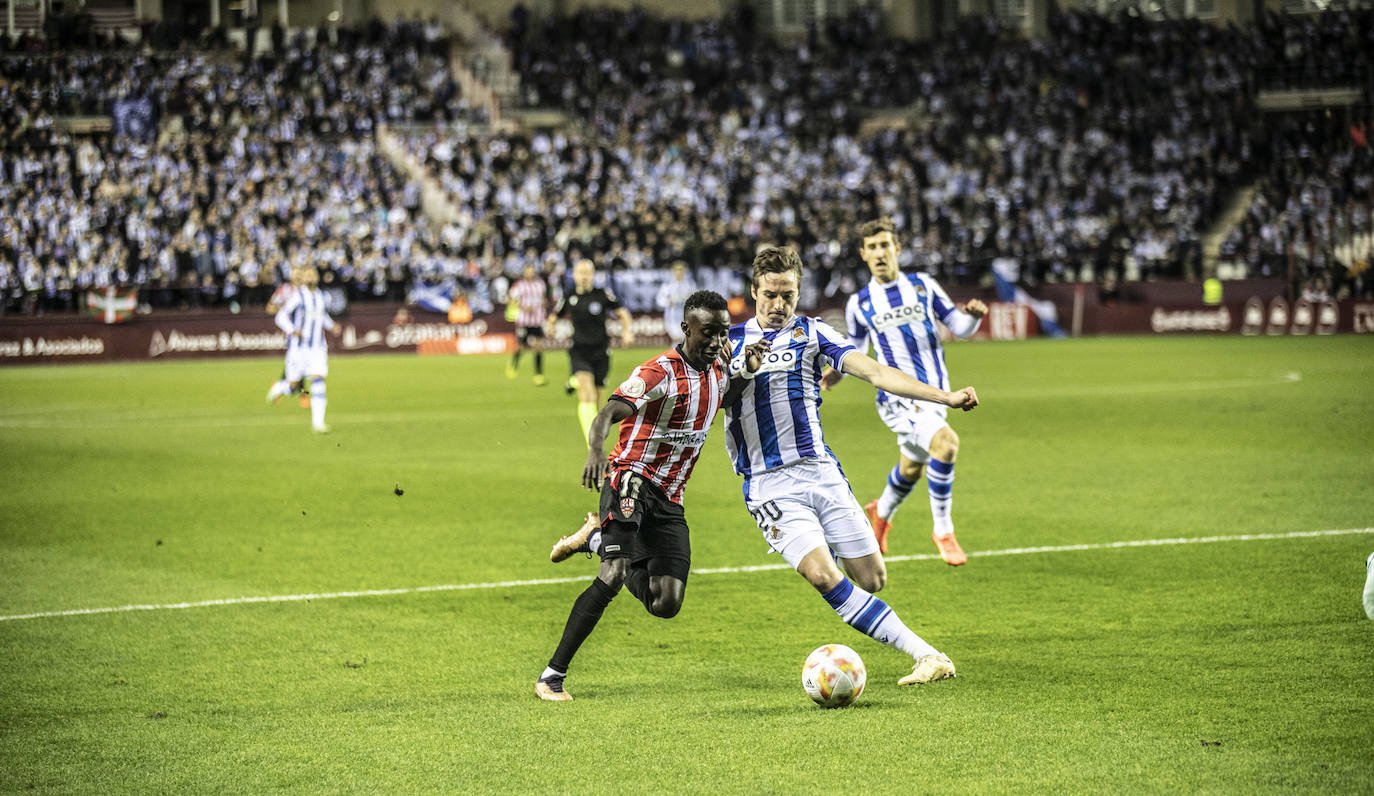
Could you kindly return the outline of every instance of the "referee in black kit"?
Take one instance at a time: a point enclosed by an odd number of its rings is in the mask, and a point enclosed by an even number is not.
[[[605,326],[608,312],[615,311],[621,323],[621,346],[630,347],[634,341],[630,314],[610,291],[594,286],[596,270],[592,260],[582,259],[573,266],[574,294],[563,297],[554,308],[547,321],[548,333],[552,336],[554,322],[561,317],[570,317],[573,325],[572,345],[569,351],[571,376],[568,391],[576,390],[578,397],[578,414],[584,441],[603,401],[605,380],[609,367],[609,335]]]

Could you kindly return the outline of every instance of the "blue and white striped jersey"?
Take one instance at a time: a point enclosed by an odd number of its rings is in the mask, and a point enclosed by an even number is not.
[[[780,330],[764,330],[756,318],[730,328],[732,357],[739,357],[744,347],[763,338],[771,341],[772,345],[752,383],[747,386],[740,400],[726,410],[726,446],[736,472],[746,477],[809,458],[834,457],[824,442],[818,410],[821,403],[819,381],[824,366],[840,369],[844,358],[855,351],[839,332],[819,319],[795,316]]]
[[[939,333],[934,322],[938,317],[957,337],[968,337],[976,330],[979,320],[955,307],[949,296],[933,278],[923,273],[899,273],[894,281],[884,284],[872,280],[849,299],[846,308],[846,322],[850,345],[865,354],[871,341],[879,362],[904,372],[931,386],[944,390],[950,390],[950,381]],[[878,390],[876,400],[880,405],[895,398],[882,390]]]
[[[302,286],[295,289],[290,297],[275,316],[275,325],[287,334],[287,353],[300,349],[314,348],[327,351],[327,344],[324,333],[336,325],[326,311],[326,300],[322,291],[315,287]],[[300,338],[294,337],[293,332],[299,332]]]

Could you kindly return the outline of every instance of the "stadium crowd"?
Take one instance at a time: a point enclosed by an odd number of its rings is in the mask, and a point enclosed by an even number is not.
[[[1276,143],[1271,161],[1243,221],[1230,232],[1221,249],[1222,258],[1242,262],[1250,274],[1289,278],[1313,298],[1374,295],[1374,283],[1369,270],[1374,253],[1374,158],[1368,143],[1369,120],[1360,118],[1349,124],[1341,119],[1330,119],[1319,113],[1290,120],[1274,133]]]
[[[6,145],[0,154],[0,285],[6,311],[62,311],[79,306],[88,288],[138,284],[151,307],[244,302],[262,304],[292,263],[310,260],[323,269],[325,282],[347,285],[355,296],[402,298],[411,272],[425,261],[416,246],[439,249],[437,231],[419,211],[419,186],[377,153],[373,133],[377,123],[472,118],[448,69],[445,40],[433,40],[422,26],[405,22],[346,34],[336,43],[302,34],[248,60],[228,51],[142,54],[94,52],[0,59],[5,85],[0,92],[0,131]],[[146,99],[144,114],[164,120],[123,134],[73,136],[51,122],[59,114],[100,109],[119,115],[119,102]]]
[[[901,261],[953,285],[977,283],[995,257],[1015,257],[1028,281],[1199,277],[1202,234],[1229,193],[1256,172],[1269,173],[1259,203],[1227,246],[1261,276],[1300,228],[1310,243],[1326,225],[1368,230],[1368,143],[1296,158],[1305,145],[1263,123],[1253,100],[1266,74],[1287,84],[1354,83],[1368,91],[1374,32],[1369,12],[1335,12],[1307,19],[1272,15],[1245,29],[1070,13],[1053,16],[1047,38],[1026,42],[991,18],[967,19],[954,34],[923,44],[890,38],[873,11],[829,21],[797,43],[760,35],[748,13],[698,22],[663,19],[638,11],[587,10],[518,27],[509,39],[529,103],[560,106],[575,118],[565,130],[488,134],[451,77],[448,39],[418,19],[348,31],[275,36],[269,51],[73,52],[0,57],[0,284],[3,311],[58,311],[78,307],[85,288],[134,283],[153,307],[263,301],[291,262],[310,259],[353,298],[401,298],[412,283],[448,281],[485,309],[528,262],[556,280],[577,257],[590,256],[611,272],[665,267],[678,259],[702,268],[738,268],[761,241],[794,245],[827,294],[847,293],[864,278],[851,241],[857,221],[890,214],[905,231]],[[456,212],[434,223],[420,210],[421,184],[379,154],[373,132],[379,124],[414,123],[405,139]],[[72,135],[53,122],[59,115],[118,112],[138,99],[158,121],[155,138]],[[1328,271],[1333,257],[1318,252],[1309,269]],[[1330,45],[1349,57],[1321,58]]]

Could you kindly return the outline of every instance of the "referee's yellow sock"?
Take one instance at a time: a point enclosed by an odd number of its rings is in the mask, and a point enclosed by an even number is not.
[[[590,427],[598,412],[596,404],[589,402],[579,402],[578,409],[578,414],[585,441],[589,436]]]

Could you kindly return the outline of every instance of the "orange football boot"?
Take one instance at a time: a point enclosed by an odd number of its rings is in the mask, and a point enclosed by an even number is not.
[[[959,566],[966,563],[967,557],[952,532],[945,536],[941,537],[932,532],[932,538],[944,561],[951,566]]]

